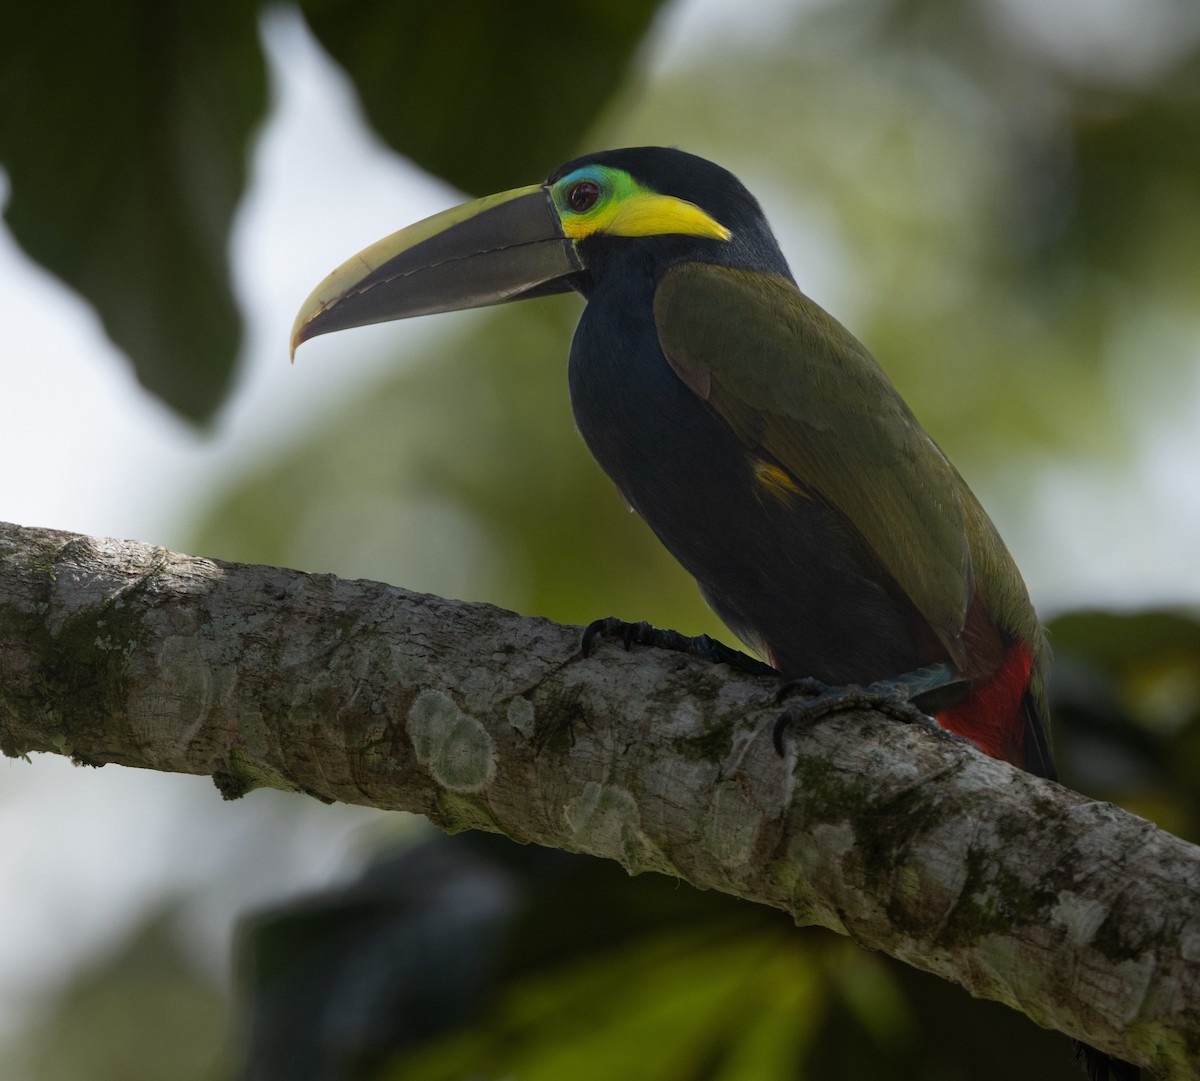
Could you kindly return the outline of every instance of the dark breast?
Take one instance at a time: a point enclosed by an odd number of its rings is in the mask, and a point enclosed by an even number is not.
[[[574,338],[568,373],[576,424],[596,460],[669,551],[694,576],[715,612],[742,640],[764,652],[786,677],[812,676],[837,684],[883,678],[944,658],[923,621],[836,511],[810,493],[791,492],[761,481],[754,458],[720,418],[674,375],[659,347],[649,289],[619,288],[593,293]]]

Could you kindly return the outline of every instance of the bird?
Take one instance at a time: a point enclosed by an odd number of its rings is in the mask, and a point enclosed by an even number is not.
[[[544,182],[485,197],[434,215],[371,245],[330,274],[303,304],[293,326],[291,349],[314,336],[355,326],[574,291],[586,300],[567,360],[575,425],[591,453],[626,501],[695,580],[714,613],[783,680],[812,683],[826,703],[860,702],[863,687],[881,700],[911,704],[986,754],[1053,781],[1045,684],[1049,650],[1018,566],[980,503],[865,347],[840,323],[801,291],[758,201],[728,169],[677,148],[639,147],[593,152],[556,168]],[[1092,1081],[1133,1081],[1137,1069],[1081,1044]],[[623,623],[627,637],[677,644],[681,636]],[[736,651],[691,639],[693,651],[724,660]]]

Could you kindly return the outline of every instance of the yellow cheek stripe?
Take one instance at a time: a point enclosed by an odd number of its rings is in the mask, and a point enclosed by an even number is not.
[[[753,465],[755,480],[764,490],[780,502],[787,502],[795,497],[808,498],[807,494],[791,477],[783,468],[767,461],[757,460]]]
[[[727,241],[731,235],[730,231],[693,203],[651,192],[640,192],[621,199],[615,199],[592,215],[565,216],[563,227],[565,234],[573,239],[581,239],[598,233],[627,237],[673,234],[692,235]]]

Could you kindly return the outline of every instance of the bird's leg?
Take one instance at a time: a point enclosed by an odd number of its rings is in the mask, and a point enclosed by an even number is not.
[[[773,743],[778,754],[783,757],[783,736],[786,729],[795,723],[810,723],[832,713],[861,709],[877,711],[907,722],[921,724],[942,730],[935,720],[912,703],[914,699],[961,681],[958,671],[951,664],[939,663],[865,685],[830,686],[812,678],[789,681],[777,693],[777,701],[781,702],[794,692],[809,696],[807,700],[790,705],[776,721],[773,731]]]
[[[724,663],[750,674],[778,676],[777,670],[763,662],[730,647],[706,635],[688,637],[676,631],[657,628],[646,622],[628,622],[612,616],[592,621],[583,632],[580,648],[583,656],[589,655],[598,637],[606,635],[619,638],[627,651],[635,645],[648,645],[685,653],[715,663]]]

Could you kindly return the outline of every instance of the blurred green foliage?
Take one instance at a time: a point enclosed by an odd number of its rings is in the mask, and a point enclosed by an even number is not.
[[[730,37],[654,76],[624,73],[655,6],[638,3],[548,7],[359,5],[312,1],[302,6],[313,30],[356,80],[368,115],[398,150],[469,191],[529,182],[577,151],[647,142],[681,145],[732,167],[762,199],[805,289],[869,343],[930,430],[967,474],[1018,518],[1029,471],[1050,452],[1118,463],[1134,439],[1131,387],[1168,415],[1189,369],[1177,343],[1200,333],[1200,19],[1191,0],[1132,1],[1063,17],[1011,0],[855,0],[798,6],[771,35]],[[438,854],[387,856],[357,884],[256,921],[245,941],[246,1052],[293,1081],[325,1061],[331,1078],[633,1077],[680,1081],[751,1077],[1072,1078],[1065,1041],[1008,1012],[824,934],[795,931],[775,913],[601,864],[467,837],[431,842]],[[196,518],[196,552],[371,577],[578,623],[609,613],[726,638],[688,580],[601,476],[572,430],[564,364],[579,301],[563,298],[445,319],[446,337],[397,358],[393,374],[228,483]],[[68,5],[79,40],[50,31],[50,14],[27,7],[17,33],[0,37],[0,93],[21,108],[0,115],[0,153],[13,185],[7,219],[26,249],[91,298],[149,386],[189,417],[206,417],[227,392],[237,333],[222,251],[242,184],[245,141],[264,110],[252,5],[189,16],[123,8],[124,21]],[[1200,841],[1200,623],[1188,612],[1076,613],[1054,620],[1056,747],[1064,781]],[[74,990],[27,1043],[36,1081],[74,1077],[63,1034],[95,1031]],[[198,1016],[204,1040],[216,1040],[203,980],[165,963],[154,1006],[173,1018]],[[117,1010],[124,971],[139,973],[144,940],[171,957],[171,942],[148,932],[102,972]],[[190,1077],[191,1036],[160,1055],[146,1034],[138,1048],[159,1076]],[[97,1062],[95,1078],[140,1076]],[[206,159],[196,175],[181,147]]]
[[[1063,766],[1065,784],[1109,798],[1187,840],[1200,844],[1200,621],[1194,613],[1163,611],[1116,613],[1091,611],[1068,613],[1053,621],[1049,628],[1056,658],[1051,688],[1056,730],[1056,753]]]
[[[211,969],[201,965],[179,936],[174,905],[167,904],[148,912],[140,926],[76,974],[72,984],[51,1002],[14,1048],[0,1059],[0,1075],[24,1081],[140,1081],[216,1081],[229,1075],[227,1031],[228,1004],[226,991]]]

